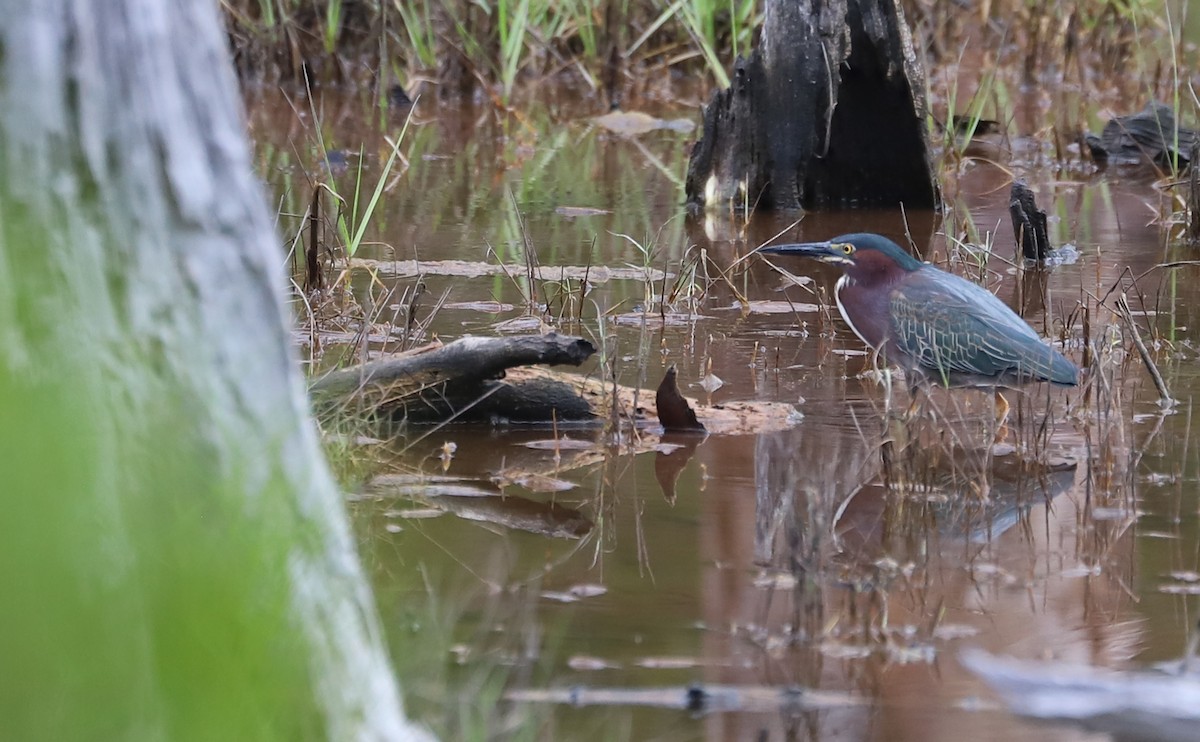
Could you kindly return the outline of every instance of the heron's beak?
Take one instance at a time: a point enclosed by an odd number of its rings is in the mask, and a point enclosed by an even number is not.
[[[762,253],[807,257],[823,262],[836,265],[850,265],[854,263],[841,248],[840,244],[827,241],[823,242],[782,244],[763,247],[756,252]]]

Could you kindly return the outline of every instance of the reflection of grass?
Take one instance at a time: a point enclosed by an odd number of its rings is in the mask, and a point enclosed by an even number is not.
[[[544,686],[557,655],[558,633],[567,627],[544,628],[538,614],[538,590],[514,588],[495,590],[504,580],[500,575],[460,575],[453,579],[430,570],[423,559],[415,565],[400,555],[413,552],[413,540],[426,541],[419,527],[405,528],[399,535],[377,530],[364,519],[359,530],[368,532],[373,543],[364,550],[364,559],[373,573],[377,597],[390,629],[387,633],[398,677],[405,678],[405,706],[410,716],[429,726],[440,739],[476,740],[495,739],[539,739],[538,729],[545,725],[548,710],[528,705],[516,706],[505,702],[504,693],[512,687]],[[481,580],[477,586],[466,588],[450,584],[458,579]],[[503,632],[494,629],[502,626],[511,628]],[[393,543],[406,538],[407,544]]]
[[[550,123],[544,110],[536,110],[504,137],[505,125],[487,116],[477,134],[465,139],[435,121],[410,127],[403,137],[408,164],[401,186],[381,193],[368,221],[361,216],[347,225],[345,242],[359,245],[359,254],[377,258],[485,260],[490,244],[507,265],[525,263],[524,225],[540,264],[608,265],[641,264],[645,256],[612,232],[654,237],[659,263],[677,264],[687,243],[682,220],[676,218],[683,193],[661,168],[682,171],[690,139],[673,132],[652,132],[635,144],[598,129]],[[259,145],[259,168],[277,194],[272,201],[281,205],[280,228],[284,234],[297,235],[306,227],[303,216],[310,193],[295,190],[305,180],[294,175],[307,153],[314,171],[319,171],[320,146],[299,147],[301,163],[292,159],[297,145],[264,141]],[[339,193],[354,194],[356,180],[380,182],[381,159],[366,157],[361,170],[326,178]],[[613,212],[569,219],[554,212],[559,206],[588,207]],[[314,131],[311,138],[325,137],[328,148],[347,146],[346,133],[338,134],[340,142]],[[374,138],[359,146],[367,152],[391,149]],[[264,121],[255,127],[269,135],[287,128]],[[626,285],[616,290],[631,292],[624,298],[640,299],[641,287]],[[497,298],[511,283],[501,277],[494,282]],[[530,131],[546,132],[535,140]]]

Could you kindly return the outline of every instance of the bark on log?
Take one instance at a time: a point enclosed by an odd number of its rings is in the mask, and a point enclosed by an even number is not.
[[[54,639],[65,618],[47,615],[37,637],[4,636],[24,642],[11,672],[37,674],[20,706],[5,692],[6,732],[20,738],[50,738],[74,716],[96,712],[86,728],[116,737],[270,738],[286,727],[302,738],[390,740],[425,737],[405,721],[367,582],[359,565],[341,497],[325,464],[287,328],[284,261],[265,196],[253,171],[238,92],[216,3],[151,0],[41,0],[5,3],[0,33],[0,368],[0,391],[36,395],[60,387],[81,400],[72,446],[51,435],[34,446],[77,474],[44,472],[35,484],[61,488],[24,492],[21,465],[16,465],[14,500],[66,502],[65,518],[29,523],[29,544],[57,544],[80,517],[91,521],[67,554],[48,551],[43,561],[79,595],[88,652],[123,648],[101,674],[89,675],[55,664],[57,646],[85,647],[77,635]],[[299,695],[294,698],[271,666],[238,664],[238,657],[270,657],[270,651],[254,643],[253,628],[277,605],[286,617],[270,644],[296,648]],[[214,595],[209,631],[228,630],[239,620],[235,634],[208,634],[163,603],[185,594]],[[242,541],[257,552],[232,575],[222,560]],[[235,719],[204,702],[226,698],[239,694]],[[177,677],[199,654],[211,663],[193,677]],[[156,535],[220,535],[202,543],[174,542]],[[44,408],[28,425],[27,436],[42,431]],[[10,617],[35,609],[18,598]],[[54,704],[54,714],[39,715],[44,696]],[[256,586],[249,598],[229,586]]]
[[[312,393],[320,415],[327,419],[349,415],[384,422],[432,423],[449,421],[476,422],[500,418],[516,422],[580,421],[594,419],[591,409],[570,386],[549,378],[518,385],[499,381],[508,369],[534,364],[579,366],[596,351],[587,340],[552,334],[491,338],[467,337],[446,345],[435,344],[324,376],[312,385]]]
[[[768,0],[760,45],[749,58],[736,60],[730,88],[716,93],[704,113],[703,135],[692,150],[686,182],[687,202],[692,209],[889,207],[903,205],[911,209],[938,207],[940,199],[928,141],[924,74],[915,53],[899,0]]]

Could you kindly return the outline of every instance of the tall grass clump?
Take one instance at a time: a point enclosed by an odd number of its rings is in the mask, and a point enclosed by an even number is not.
[[[668,81],[670,70],[706,68],[716,81],[726,83],[724,71],[736,54],[747,51],[762,13],[758,0],[677,0],[668,4],[645,0],[452,0],[436,3],[413,0],[223,0],[221,4],[238,68],[244,76],[252,79],[333,82],[370,80],[406,84],[416,79],[434,81],[441,94],[467,93],[482,88],[506,103],[519,82],[566,74],[589,90],[605,89],[613,99],[622,87]]]

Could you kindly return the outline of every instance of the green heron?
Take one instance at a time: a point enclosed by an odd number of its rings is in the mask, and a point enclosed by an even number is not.
[[[763,253],[807,256],[842,268],[844,274],[836,284],[835,295],[840,313],[850,328],[886,362],[904,369],[911,389],[921,380],[952,386],[1013,388],[1029,382],[1042,381],[1071,386],[1077,384],[1079,370],[1071,361],[1041,341],[1037,333],[1019,316],[984,288],[912,257],[891,240],[873,233],[843,235],[825,242],[776,245],[759,249]]]

